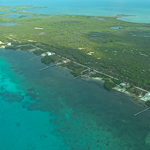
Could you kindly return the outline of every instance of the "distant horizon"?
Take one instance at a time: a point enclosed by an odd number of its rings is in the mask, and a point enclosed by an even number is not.
[[[133,0],[132,2],[128,0],[92,0],[94,1],[86,0],[81,0],[83,1],[75,0],[61,0],[53,1],[55,0],[50,1],[44,0],[43,1],[39,0],[29,0],[25,1],[13,0],[15,1],[7,0],[0,0],[1,1],[0,6],[26,5],[39,6],[46,6],[49,8],[39,9],[31,9],[27,11],[33,13],[48,14],[57,15],[62,14],[75,15],[79,15],[98,16],[110,16],[120,14],[130,15],[134,15],[134,17],[125,17],[120,19],[122,20],[131,22],[142,23],[150,23],[150,15],[149,17],[150,11],[150,1],[146,0]]]
[[[83,4],[86,5],[88,3],[92,4],[92,2],[94,6],[94,3],[98,4],[103,3],[104,5],[104,3],[109,5],[112,4],[122,5],[123,4],[125,5],[130,3],[131,4],[137,4],[146,5],[150,5],[150,1],[148,0],[131,0],[133,1],[129,0],[96,0],[90,1],[92,0],[82,0],[82,2],[78,0],[56,0],[58,1],[54,0],[50,1],[44,0],[43,1],[39,0],[25,0],[27,1],[13,0],[14,1],[10,0],[0,0],[0,6],[5,5],[35,5],[36,7],[37,3],[43,4],[41,5],[54,4],[59,4],[61,3],[63,7],[64,4],[83,5]]]

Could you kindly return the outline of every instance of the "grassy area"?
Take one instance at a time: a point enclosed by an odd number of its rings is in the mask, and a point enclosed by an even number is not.
[[[114,83],[107,80],[103,83],[105,84],[103,85],[105,89],[109,90],[113,90],[111,89],[116,86]]]
[[[150,91],[150,53],[149,49],[150,45],[149,43],[150,39],[150,24],[144,24],[132,23],[119,20],[115,17],[111,17],[97,16],[93,17],[89,16],[63,15],[40,15],[28,13],[25,13],[27,17],[32,15],[32,17],[18,18],[6,18],[0,15],[0,23],[13,22],[21,25],[10,26],[6,26],[0,25],[0,40],[4,42],[16,41],[27,44],[27,43],[31,43],[41,48],[45,51],[50,51],[54,52],[71,60],[75,60],[75,61],[94,69],[96,69],[119,79],[119,80],[128,82],[145,89]],[[22,10],[20,7],[20,10],[14,13],[22,14]],[[32,47],[24,47],[24,51]]]

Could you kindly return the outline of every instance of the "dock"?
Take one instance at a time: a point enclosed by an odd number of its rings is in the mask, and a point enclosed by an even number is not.
[[[63,64],[63,63],[60,62],[60,63],[55,64],[51,66],[47,66],[39,70],[39,72],[40,72],[49,68]]]
[[[150,107],[147,108],[133,115],[136,116],[150,109]]]
[[[29,60],[31,60],[31,61],[38,58],[43,57],[41,55],[39,56],[37,56]]]
[[[49,66],[47,66],[39,70],[39,72],[40,72],[49,68],[56,66],[56,63],[55,65]]]
[[[75,79],[79,78],[81,75],[80,75],[76,77],[73,78]]]

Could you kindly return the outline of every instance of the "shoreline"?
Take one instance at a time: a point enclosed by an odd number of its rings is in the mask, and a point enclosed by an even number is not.
[[[143,100],[138,96],[132,93],[126,92],[128,91],[120,90],[118,89],[116,85],[115,87],[111,88],[113,89],[109,91],[114,91],[112,90],[119,92],[128,96],[132,98],[134,98],[134,100],[130,100],[136,105],[148,106],[144,103],[147,102]],[[88,81],[93,81],[97,82],[102,85],[105,90],[107,90],[103,85],[105,81],[102,77],[92,77],[88,76],[90,77],[85,77],[81,75],[80,74],[80,78],[83,80]],[[63,66],[56,64],[57,67],[64,68],[68,70],[69,72],[70,70],[70,74],[72,74],[74,76],[71,72],[72,70],[68,68],[65,66]],[[30,51],[27,51],[25,52],[32,53],[36,56],[39,56]],[[0,49],[4,49],[6,50],[8,49],[2,48],[0,48]],[[21,52],[23,50],[16,50]],[[44,64],[47,66],[47,64],[43,63]],[[9,50],[13,50],[15,49],[11,49]]]
[[[73,46],[71,45],[72,43],[66,49],[62,45],[58,46],[51,43],[51,45],[48,43],[42,43],[43,41],[39,41],[34,38],[27,38],[25,42],[20,41],[22,42],[16,41],[19,39],[15,39],[15,37],[12,32],[7,38],[8,42],[0,41],[0,48],[11,49],[23,51],[33,52],[36,56],[40,56],[40,54],[45,62],[42,63],[48,64],[51,61],[49,57],[45,58],[45,56],[49,52],[51,56],[52,54],[50,53],[56,53],[55,58],[56,65],[59,66],[64,67],[70,70],[72,75],[74,75],[75,79],[79,77],[86,78],[89,80],[94,80],[99,82],[104,83],[104,88],[109,90],[113,89],[120,92],[130,96],[135,97],[135,98],[145,102],[150,99],[146,97],[146,94],[150,96],[150,92],[149,91],[145,92],[146,90],[139,87],[136,87],[137,78],[128,81],[123,79],[127,76],[123,74],[123,75],[122,79],[119,75],[120,72],[116,75],[112,73],[112,74],[106,71],[108,70],[109,72],[109,64],[103,65],[104,69],[108,67],[108,69],[104,70],[99,67],[99,66],[105,62],[98,60],[102,58],[97,56],[100,56],[99,55],[95,55],[100,51],[98,50],[93,50],[89,49],[89,46],[82,46],[78,47],[77,45]],[[136,15],[134,15],[116,14],[118,15],[106,16],[111,18],[110,21],[110,26],[112,27],[115,20],[119,18],[126,17],[132,17]],[[39,39],[42,39],[41,34],[42,32],[34,29],[39,29],[46,30],[46,27],[42,26],[37,26],[37,23],[32,29],[36,34],[37,36],[39,33]],[[66,27],[66,23],[68,25],[74,24],[70,27],[74,32],[74,28],[72,29],[73,25],[78,22],[73,21],[67,22],[69,14],[68,16],[64,16],[62,17],[67,17],[66,22],[61,22],[57,25],[64,25],[65,28]],[[102,39],[101,45],[105,47],[106,44],[111,47],[111,45],[115,44],[116,41]],[[97,37],[93,39],[95,40],[98,39],[98,41],[100,37],[99,30],[96,32],[94,32],[87,37],[90,38]],[[68,32],[64,34],[65,29],[66,28],[60,30],[59,32],[59,36],[58,36],[56,40],[54,39],[55,42],[59,42],[59,37],[63,33],[67,38]],[[115,54],[115,55],[111,55],[110,54],[109,59],[115,59],[116,54],[118,54],[116,49],[116,51],[111,50],[110,53]],[[67,60],[71,60],[72,64],[68,63],[66,66],[63,60],[67,62]],[[136,53],[137,48],[133,48],[130,53]],[[122,49],[122,53],[128,54],[126,49]],[[147,57],[147,55],[140,52],[141,53],[137,55],[140,55]],[[144,83],[140,84],[138,85],[144,88],[145,88]],[[59,50],[63,48],[64,48],[64,53],[63,53]],[[83,57],[87,58],[84,61],[80,60]],[[86,49],[88,50],[79,51],[75,51],[79,49],[79,50]],[[129,23],[129,25],[127,24],[128,27],[131,24],[133,27],[133,23]],[[93,18],[96,19],[95,25],[97,25],[97,18]],[[106,49],[103,54],[108,53]],[[124,85],[119,87],[123,81]],[[99,49],[100,44],[99,46],[97,43],[97,49]],[[72,52],[68,51],[68,49],[72,49]],[[111,30],[109,26],[107,31]],[[82,38],[81,34],[78,39]],[[85,17],[81,20],[85,19],[85,21],[87,21]],[[83,41],[88,42],[84,38]],[[91,39],[91,47],[93,43]],[[94,55],[94,58],[91,57],[91,55]],[[96,67],[95,63],[99,64]],[[92,66],[88,64],[93,63]],[[62,19],[61,15],[60,14],[60,19]],[[52,27],[55,24],[51,24]],[[123,41],[125,45],[127,43]],[[90,29],[93,31],[92,27]],[[67,40],[71,42],[73,41],[69,40]],[[45,53],[46,54],[42,56],[43,53],[44,54]],[[53,22],[55,23],[55,19]],[[63,42],[61,43],[65,42],[61,39]],[[65,52],[69,52],[69,54],[67,53]],[[132,82],[132,80],[134,81],[136,82]],[[86,57],[84,56],[89,55]],[[135,85],[133,84],[132,83],[135,83]],[[80,24],[80,19],[79,22]],[[118,25],[118,20],[117,23]],[[97,59],[96,56],[98,57]],[[63,64],[65,65],[60,65]]]
[[[110,90],[114,90],[118,92],[119,92],[128,96],[136,99],[137,100],[133,102],[135,103],[139,103],[136,101],[139,100],[140,104],[144,104],[145,105],[146,100],[143,100],[138,96],[132,93],[130,93],[124,90],[118,89],[117,86],[114,87]],[[88,81],[96,81],[100,83],[104,88],[106,90],[107,90],[103,85],[105,81],[102,77],[92,77],[88,76],[90,77],[85,77],[81,75],[80,74],[81,79]],[[72,70],[66,67],[67,66],[63,66],[56,64],[54,64],[58,67],[64,68],[70,71],[70,74],[72,74],[74,76],[71,72]],[[30,53],[32,52],[30,51],[25,51]],[[0,49],[4,49],[7,50],[5,48],[0,48]],[[19,50],[16,51],[23,51],[19,49]],[[9,50],[13,50],[15,49],[11,49]],[[35,54],[35,56],[39,56],[37,55]],[[46,66],[48,65],[44,63]]]
[[[145,102],[147,102],[141,99],[139,99],[141,98],[132,93],[126,92],[128,91],[119,90],[115,87],[113,88],[111,89],[118,92],[119,92],[133,98],[134,98],[136,99],[131,101],[135,103],[135,104],[139,104],[139,103],[144,105],[145,107]],[[90,77],[85,79],[88,81],[90,80],[93,81],[97,81],[101,83],[102,85],[105,81],[102,79],[104,78],[94,77]],[[105,90],[107,90],[106,88]]]

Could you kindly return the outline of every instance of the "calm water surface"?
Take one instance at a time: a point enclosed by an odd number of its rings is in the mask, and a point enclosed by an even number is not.
[[[144,109],[143,105],[136,100],[118,92],[113,91],[111,92],[106,91],[100,83],[79,79],[75,80],[68,70],[58,67],[54,67],[39,73],[39,69],[40,69],[46,66],[41,63],[40,59],[30,61],[35,55],[31,53],[9,50],[0,49],[0,134],[0,149],[3,150],[73,150],[150,150],[150,112],[148,111],[138,116],[134,117],[133,114]],[[32,1],[15,1],[6,0],[0,4],[3,5],[18,5],[23,4],[43,6],[48,6],[48,8],[27,10],[33,12],[47,14],[70,14],[79,15],[102,16],[107,16],[119,14],[136,15],[136,17],[130,17],[122,18],[122,20],[143,23],[150,23],[150,15],[149,3],[131,3],[131,1],[126,3],[99,2],[99,3],[89,2],[71,3],[63,1],[48,2],[45,0],[41,1],[37,0],[36,3]]]
[[[2,0],[1,5],[27,5],[42,6],[46,6],[49,8],[31,9],[27,11],[29,12],[43,14],[53,14],[57,15],[61,14],[78,15],[98,16],[110,16],[119,14],[134,15],[133,17],[129,17],[119,18],[124,21],[125,21],[141,23],[150,23],[150,1],[146,0],[104,0],[92,0],[94,1],[86,0],[81,0],[83,1],[75,0],[70,0],[72,1],[66,0],[53,0],[49,1],[45,0],[38,0],[34,1],[30,0],[23,1],[15,0]],[[12,11],[14,11],[13,8]]]
[[[73,149],[78,150],[138,150],[149,150],[149,146],[150,140],[148,135],[150,131],[150,112],[148,111],[136,117],[133,116],[133,114],[145,108],[138,101],[136,104],[134,99],[115,91],[111,92],[106,91],[100,83],[79,79],[75,80],[68,70],[59,67],[55,67],[39,73],[39,69],[43,68],[45,65],[40,62],[40,58],[30,62],[31,57],[32,58],[36,56],[32,53],[0,49],[0,88],[0,126],[1,124],[0,133],[0,144],[1,150],[27,150],[25,149],[34,150],[69,150]]]
[[[120,20],[132,22],[143,23],[150,23],[150,3],[149,1],[145,1],[143,0],[142,2],[138,1],[128,1],[130,0],[118,1],[108,0],[104,1],[96,0],[94,1],[70,1],[72,2],[66,1],[53,2],[48,2],[42,1],[44,2],[38,2],[37,5],[44,6],[48,6],[48,8],[38,9],[34,9],[28,10],[29,12],[47,14],[53,14],[57,15],[61,14],[78,15],[98,16],[111,16],[119,14],[132,15],[134,16],[130,17],[127,17],[119,18]]]

